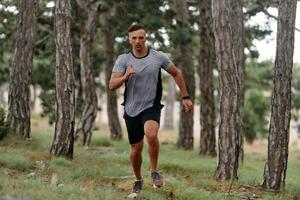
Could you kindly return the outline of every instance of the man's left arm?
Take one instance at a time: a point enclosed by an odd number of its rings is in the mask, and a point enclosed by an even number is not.
[[[167,72],[172,75],[174,79],[180,90],[182,97],[182,101],[185,111],[188,112],[192,110],[193,106],[193,104],[190,98],[189,97],[186,87],[186,85],[183,79],[182,74],[178,68],[174,65],[173,64],[167,69],[166,70]]]

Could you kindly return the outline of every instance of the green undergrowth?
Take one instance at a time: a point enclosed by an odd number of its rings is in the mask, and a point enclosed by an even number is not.
[[[32,200],[112,200],[125,199],[131,190],[133,179],[129,158],[130,147],[125,136],[123,141],[111,141],[101,127],[94,133],[90,148],[84,148],[77,142],[74,147],[74,160],[68,160],[62,157],[53,157],[48,154],[52,143],[54,129],[40,119],[32,121],[32,140],[24,141],[9,135],[0,142],[0,197],[7,196],[17,197]],[[300,199],[299,187],[300,183],[300,152],[296,151],[289,159],[286,182],[286,188],[284,192],[277,193],[262,190],[259,186],[262,179],[265,158],[255,154],[246,154],[244,162],[240,164],[238,181],[218,182],[213,177],[217,162],[216,158],[200,156],[196,151],[185,151],[176,149],[173,145],[161,145],[159,165],[160,172],[165,176],[166,186],[161,189],[153,189],[148,171],[150,162],[147,153],[147,145],[144,146],[142,171],[145,185],[139,199],[163,200],[168,199],[190,200],[207,199],[243,199],[248,194],[252,195],[253,199]]]

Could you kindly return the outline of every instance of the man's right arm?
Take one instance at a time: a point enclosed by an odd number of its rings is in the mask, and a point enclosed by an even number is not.
[[[111,78],[109,84],[109,89],[112,91],[114,91],[122,86],[126,79],[125,78],[124,73],[120,72],[113,72],[111,76]]]
[[[130,78],[135,72],[132,65],[129,65],[126,70],[125,73],[121,72],[114,72],[112,73],[111,78],[109,84],[109,89],[112,91],[114,91],[122,86],[124,82]]]

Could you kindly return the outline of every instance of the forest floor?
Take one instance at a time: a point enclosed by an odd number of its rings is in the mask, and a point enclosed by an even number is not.
[[[72,161],[59,157],[53,157],[48,154],[52,143],[54,128],[48,125],[47,120],[35,116],[32,120],[32,140],[22,141],[10,136],[0,142],[0,197],[13,197],[29,200],[111,200],[126,199],[132,188],[133,178],[129,160],[129,147],[125,133],[123,141],[110,141],[108,133],[108,127],[104,125],[97,126],[93,136],[91,148],[85,148],[76,142],[74,149],[74,157]],[[167,131],[161,130],[160,135],[161,147],[159,165],[159,169],[166,179],[166,186],[160,189],[153,189],[148,171],[149,163],[146,144],[143,153],[143,164],[144,188],[138,199],[161,200],[174,200],[231,199],[288,199],[295,200],[300,199],[300,150],[290,148],[285,190],[277,193],[272,191],[263,190],[259,185],[262,179],[267,147],[266,142],[256,142],[252,145],[245,145],[245,158],[239,169],[239,181],[218,182],[213,177],[217,162],[217,158],[200,156],[197,149],[189,151],[175,149],[176,131]]]

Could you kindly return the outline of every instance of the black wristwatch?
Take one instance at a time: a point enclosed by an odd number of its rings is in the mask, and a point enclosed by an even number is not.
[[[183,99],[181,100],[190,99],[190,97],[189,96],[185,96],[181,98]]]

